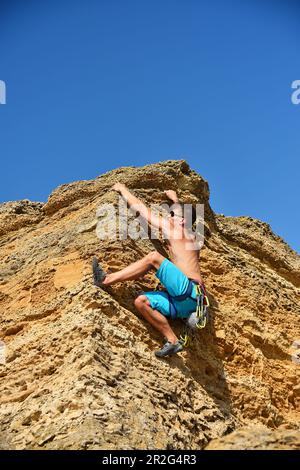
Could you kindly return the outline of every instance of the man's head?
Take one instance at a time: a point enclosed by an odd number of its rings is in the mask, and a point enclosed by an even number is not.
[[[172,205],[169,212],[170,223],[175,227],[183,227],[191,229],[193,225],[196,220],[196,212],[194,207],[190,204],[186,204],[178,202]]]

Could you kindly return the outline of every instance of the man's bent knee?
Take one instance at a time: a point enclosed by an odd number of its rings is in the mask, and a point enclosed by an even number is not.
[[[146,305],[150,305],[150,303],[148,299],[145,295],[139,295],[134,301],[135,308],[136,307],[139,311],[146,303]]]
[[[165,259],[159,252],[155,251],[151,252],[147,255],[147,258],[149,262],[154,268],[158,269],[160,265],[163,261]]]

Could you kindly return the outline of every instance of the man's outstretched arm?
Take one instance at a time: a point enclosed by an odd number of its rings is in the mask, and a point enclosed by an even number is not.
[[[152,211],[139,199],[130,192],[125,185],[120,183],[116,183],[112,189],[120,193],[129,206],[131,208],[137,212],[146,220],[147,220],[150,225],[154,227],[162,230],[166,230],[166,223],[162,216],[157,215]]]

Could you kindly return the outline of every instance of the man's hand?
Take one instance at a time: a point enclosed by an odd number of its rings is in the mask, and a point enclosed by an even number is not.
[[[165,190],[164,192],[168,198],[174,202],[175,203],[177,203],[179,201],[176,193],[174,190]]]
[[[112,188],[112,190],[116,191],[117,192],[122,193],[123,190],[127,188],[126,187],[124,184],[120,183],[115,183]]]

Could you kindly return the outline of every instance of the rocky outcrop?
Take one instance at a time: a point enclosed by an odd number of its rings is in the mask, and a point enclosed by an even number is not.
[[[300,339],[299,314],[299,257],[262,222],[246,217],[233,218],[215,215],[210,206],[208,184],[183,161],[168,161],[140,168],[128,167],[112,171],[91,181],[83,181],[61,186],[51,194],[46,204],[21,201],[0,205],[0,273],[1,339],[5,347],[6,362],[0,365],[0,447],[22,449],[153,449],[201,449],[209,445],[222,447],[230,436],[221,437],[250,424],[261,426],[270,442],[289,432],[297,432],[300,413],[298,343]],[[209,326],[194,337],[191,346],[178,356],[163,360],[156,359],[152,353],[161,343],[161,338],[138,314],[133,305],[134,298],[142,290],[152,289],[156,283],[153,273],[139,281],[117,284],[106,290],[97,289],[91,284],[90,259],[96,253],[105,269],[117,270],[154,249],[166,254],[166,246],[162,240],[98,239],[96,235],[97,210],[101,204],[116,204],[118,196],[109,189],[117,181],[124,183],[147,203],[164,203],[163,189],[176,189],[184,202],[205,204],[206,236],[200,262],[212,305]],[[178,333],[183,325],[177,320],[173,326]],[[234,442],[247,448],[244,438]]]
[[[291,430],[283,429],[271,430],[262,425],[255,425],[239,429],[224,437],[218,439],[214,439],[204,450],[300,450],[300,430]]]

